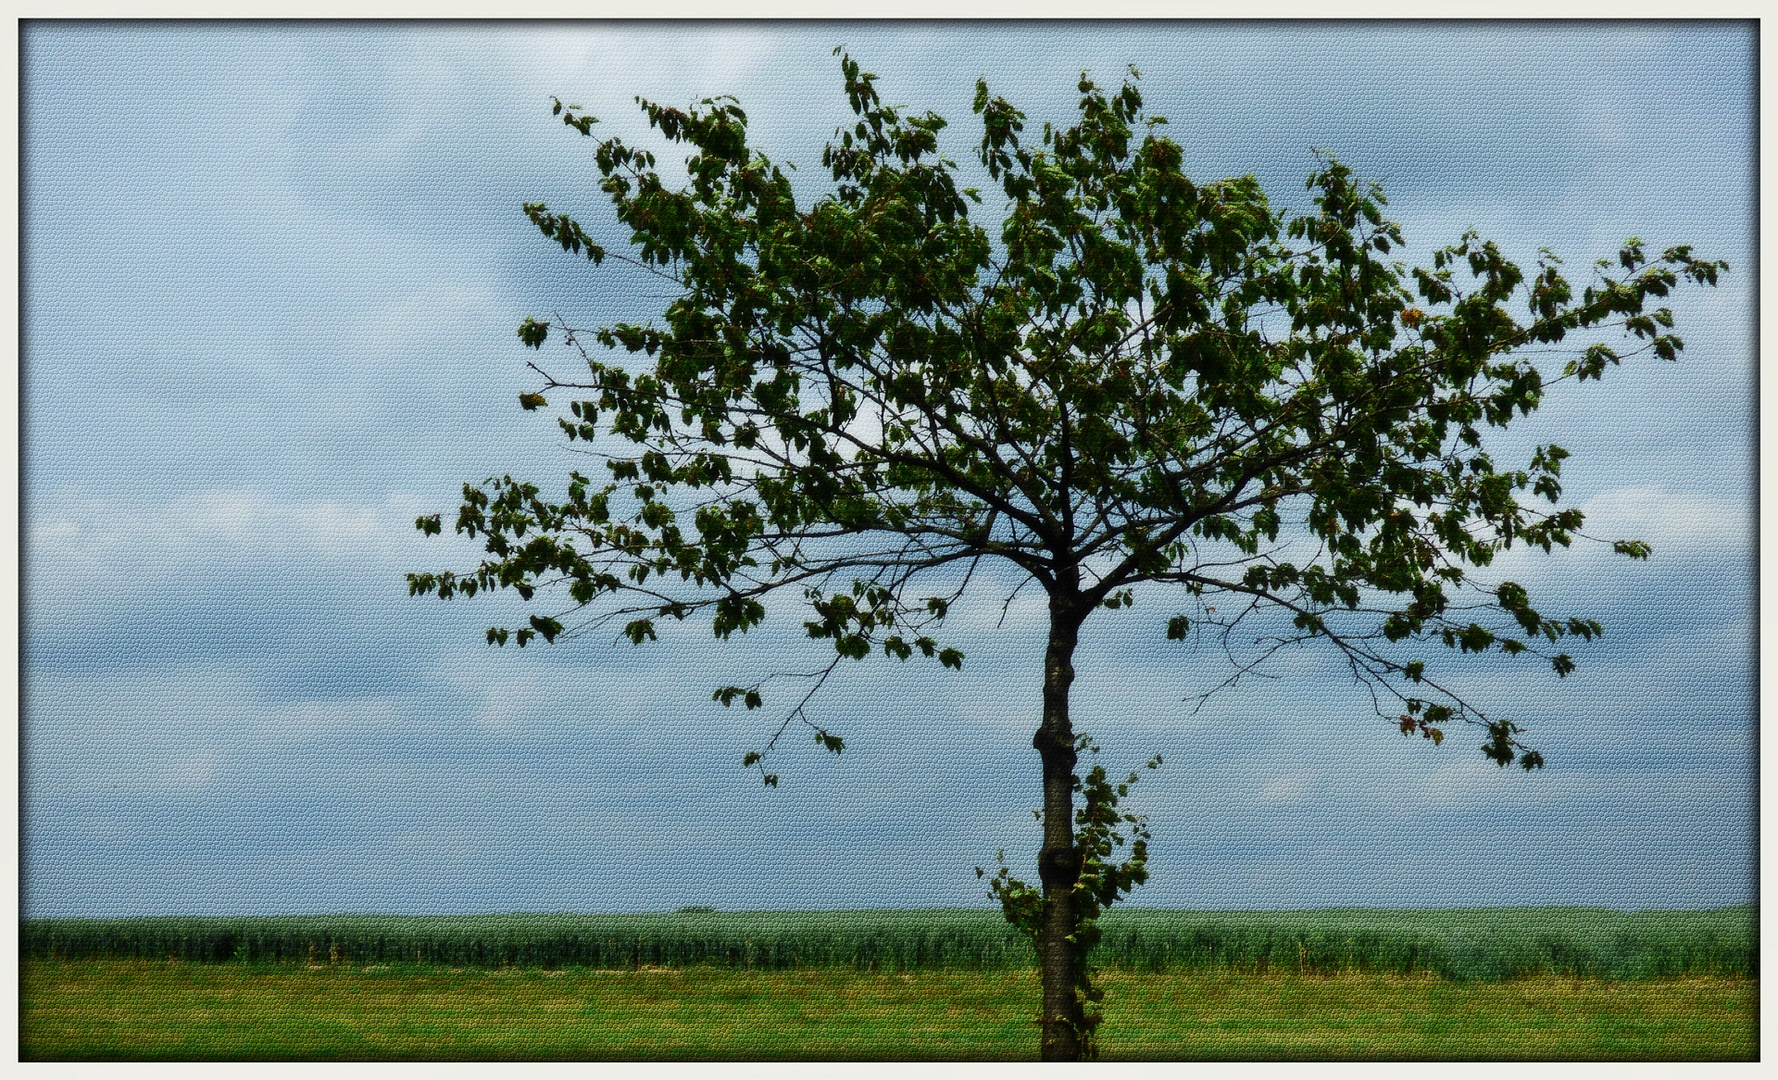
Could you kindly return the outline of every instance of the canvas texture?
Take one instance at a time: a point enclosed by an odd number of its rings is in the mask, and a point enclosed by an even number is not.
[[[1178,601],[1158,587],[1082,626],[1070,710],[1114,776],[1163,757],[1123,801],[1152,832],[1149,878],[1104,919],[1102,1053],[1125,1058],[1747,1058],[1757,1055],[1757,25],[1742,23],[1002,23],[166,24],[31,22],[21,28],[21,1053],[47,1058],[1014,1060],[1038,1056],[1036,961],[975,868],[1037,879],[1046,601],[1005,566],[988,566],[944,622],[962,667],[882,656],[840,664],[770,752],[771,786],[742,757],[769,743],[807,683],[767,682],[763,708],[723,707],[713,691],[828,664],[799,588],[773,595],[759,627],[722,641],[701,615],[634,646],[616,624],[553,644],[489,646],[485,630],[564,608],[560,598],[410,596],[406,574],[474,566],[483,543],[451,531],[465,485],[510,475],[561,499],[571,472],[605,469],[559,429],[572,394],[522,409],[540,374],[581,363],[555,336],[534,353],[515,332],[526,318],[579,328],[658,319],[677,286],[612,257],[596,266],[540,234],[524,203],[572,214],[609,253],[630,251],[592,155],[612,135],[656,151],[664,179],[684,182],[683,153],[651,132],[634,96],[678,107],[730,93],[747,113],[750,145],[784,163],[805,203],[833,187],[821,148],[852,123],[836,44],[875,75],[884,101],[946,118],[938,143],[964,180],[998,192],[977,158],[976,79],[1026,113],[1027,137],[1077,121],[1082,71],[1112,90],[1132,76],[1197,182],[1252,175],[1275,207],[1308,210],[1321,150],[1382,187],[1415,266],[1472,228],[1527,267],[1549,248],[1578,283],[1632,237],[1729,263],[1717,287],[1674,291],[1679,359],[1634,356],[1595,382],[1552,384],[1539,411],[1488,437],[1501,463],[1563,445],[1562,500],[1587,516],[1573,547],[1505,553],[1493,571],[1528,586],[1547,612],[1599,619],[1604,636],[1572,647],[1576,671],[1437,650],[1453,687],[1523,727],[1546,767],[1497,769],[1474,727],[1408,739],[1332,649],[1291,648],[1227,689],[1229,657],[1209,639],[1168,640]],[[552,116],[552,97],[600,120],[585,139]],[[1612,553],[1617,539],[1646,541],[1646,561]],[[992,197],[971,214],[998,235]],[[221,992],[235,1012],[188,1006]]]

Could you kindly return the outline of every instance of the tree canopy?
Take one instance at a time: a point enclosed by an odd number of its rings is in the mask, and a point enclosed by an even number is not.
[[[704,619],[721,639],[760,625],[769,593],[796,589],[808,603],[807,632],[834,653],[797,693],[772,740],[799,721],[835,753],[844,742],[808,703],[837,663],[880,653],[960,668],[965,656],[943,633],[946,614],[998,563],[1049,599],[1042,718],[1033,742],[1044,764],[1042,891],[998,878],[1008,917],[1030,928],[1045,966],[1045,1056],[1091,1053],[1082,923],[1144,877],[1141,846],[1121,868],[1104,861],[1123,816],[1102,770],[1082,781],[1067,702],[1074,650],[1089,615],[1143,603],[1167,638],[1205,645],[1257,627],[1256,650],[1230,657],[1235,680],[1284,647],[1315,642],[1335,650],[1390,723],[1439,743],[1452,721],[1479,726],[1483,752],[1500,765],[1541,766],[1520,725],[1456,694],[1434,659],[1440,651],[1532,657],[1564,676],[1575,668],[1567,643],[1603,632],[1593,618],[1540,611],[1525,587],[1485,573],[1500,552],[1524,544],[1549,552],[1581,537],[1582,513],[1559,505],[1564,448],[1546,443],[1516,462],[1496,460],[1488,435],[1537,410],[1554,383],[1591,381],[1640,353],[1672,361],[1684,345],[1662,300],[1683,283],[1714,284],[1726,264],[1632,240],[1574,284],[1548,250],[1526,268],[1471,231],[1412,268],[1382,192],[1329,154],[1317,157],[1304,213],[1276,210],[1253,176],[1195,183],[1162,118],[1145,114],[1136,73],[1113,90],[1082,76],[1077,120],[1029,138],[1024,114],[977,82],[978,170],[964,171],[941,151],[942,117],[885,105],[871,76],[847,55],[840,64],[854,122],[839,129],[821,157],[832,183],[805,204],[785,168],[748,143],[747,115],[731,97],[679,109],[637,99],[654,131],[686,152],[684,187],[664,183],[653,152],[614,138],[597,141],[592,157],[626,246],[539,202],[523,208],[544,236],[595,264],[622,259],[669,281],[674,295],[656,320],[583,329],[527,318],[518,334],[533,349],[558,336],[584,360],[584,374],[561,375],[534,364],[542,383],[519,397],[529,411],[567,397],[562,433],[603,460],[603,473],[572,471],[561,494],[509,475],[466,486],[454,528],[486,544],[474,569],[410,574],[411,592],[447,598],[503,588],[556,604],[523,626],[490,628],[489,642],[523,646],[616,626],[634,643],[655,640],[664,621]],[[722,704],[765,705],[766,678],[713,691]],[[588,137],[596,118],[556,100],[555,114]],[[744,756],[770,785],[766,745]],[[1620,539],[1616,552],[1646,559],[1648,545]]]

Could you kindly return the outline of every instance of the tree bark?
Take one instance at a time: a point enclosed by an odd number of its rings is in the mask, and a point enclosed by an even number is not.
[[[1051,628],[1045,657],[1042,723],[1032,742],[1041,755],[1043,780],[1043,841],[1037,861],[1045,900],[1045,916],[1039,943],[1042,990],[1042,1061],[1078,1061],[1086,1049],[1083,1037],[1084,1009],[1077,992],[1085,957],[1073,939],[1078,922],[1073,893],[1081,868],[1074,841],[1072,796],[1077,755],[1069,711],[1069,689],[1074,677],[1072,662],[1082,618],[1075,597],[1053,594],[1050,601]]]

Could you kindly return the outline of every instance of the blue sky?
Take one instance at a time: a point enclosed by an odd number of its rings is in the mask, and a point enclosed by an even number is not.
[[[586,105],[612,134],[642,137],[633,94],[673,103],[733,92],[749,113],[755,146],[799,164],[804,197],[820,193],[819,146],[847,114],[831,48],[844,42],[892,100],[950,117],[950,157],[971,160],[970,97],[978,75],[1037,120],[1068,118],[1082,68],[1112,83],[1131,62],[1198,179],[1255,173],[1278,205],[1301,206],[1315,146],[1383,182],[1417,259],[1472,225],[1526,259],[1547,244],[1579,268],[1637,234],[1655,248],[1686,241],[1735,267],[1718,291],[1680,296],[1681,362],[1633,364],[1580,391],[1557,393],[1503,448],[1557,439],[1573,451],[1564,484],[1597,535],[1648,539],[1656,557],[1636,564],[1589,549],[1511,561],[1501,572],[1608,624],[1567,681],[1528,667],[1465,667],[1462,688],[1530,728],[1548,769],[1496,771],[1462,730],[1438,748],[1399,736],[1325,657],[1306,652],[1193,714],[1191,695],[1223,677],[1215,656],[1164,642],[1164,604],[1099,615],[1084,634],[1073,711],[1114,765],[1167,756],[1135,795],[1156,833],[1147,904],[1200,908],[1542,904],[1690,908],[1754,899],[1754,35],[1736,24],[894,24],[160,25],[35,23],[23,31],[24,375],[23,865],[25,914],[728,909],[987,904],[973,870],[1003,847],[1024,867],[1033,852],[1041,611],[960,610],[964,672],[879,661],[849,667],[822,712],[849,744],[838,760],[795,740],[770,791],[737,764],[771,720],[712,704],[710,689],[819,651],[788,610],[747,641],[721,646],[693,627],[642,650],[586,639],[551,649],[489,650],[479,631],[517,608],[504,598],[449,605],[406,598],[403,572],[462,564],[474,547],[414,532],[416,514],[453,511],[462,482],[508,472],[551,483],[573,466],[548,417],[515,407],[531,380],[514,328],[527,314],[585,324],[640,317],[661,298],[618,271],[563,257],[522,217],[521,202],[542,200],[610,233],[585,142],[549,117],[550,95]]]

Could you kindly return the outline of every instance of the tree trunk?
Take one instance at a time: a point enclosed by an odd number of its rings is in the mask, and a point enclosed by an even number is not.
[[[1072,796],[1077,755],[1069,711],[1069,688],[1074,676],[1072,661],[1082,620],[1072,597],[1051,595],[1051,628],[1045,659],[1042,723],[1032,742],[1041,755],[1043,778],[1043,841],[1037,861],[1045,900],[1045,918],[1038,944],[1042,982],[1041,1057],[1047,1061],[1078,1061],[1085,1052],[1083,1003],[1076,993],[1085,957],[1074,940],[1078,917],[1072,893],[1081,869],[1074,841]]]

